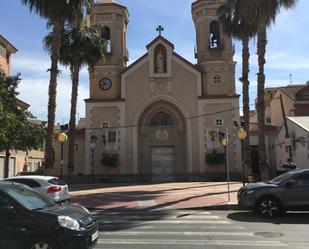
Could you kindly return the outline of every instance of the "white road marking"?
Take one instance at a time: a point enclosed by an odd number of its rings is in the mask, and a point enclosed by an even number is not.
[[[97,244],[108,244],[129,245],[133,245],[131,244],[138,245],[207,245],[234,246],[252,246],[256,247],[256,246],[279,247],[288,247],[289,245],[281,242],[279,241],[256,241],[234,240],[180,240],[149,240],[143,239],[145,240],[133,239],[99,239]]]
[[[130,221],[137,221],[143,224],[231,224],[231,222],[223,220],[215,220],[217,219],[209,220],[187,220],[189,219],[176,220],[172,219],[174,220],[155,220],[151,221],[147,220],[127,220]],[[101,224],[111,224],[109,223],[117,224],[127,222],[124,220],[116,220],[105,222],[101,222],[103,221],[107,221],[104,219],[100,220],[96,220]]]
[[[123,211],[125,212],[109,211],[95,211],[91,213],[94,214],[99,214],[108,216],[119,215],[124,216],[137,215],[135,216],[141,215],[144,217],[156,215],[161,216],[165,215],[174,216],[182,216],[180,215],[193,216],[208,215],[212,214],[208,211],[170,211],[166,212],[162,211],[163,212],[157,211],[146,211],[140,210],[142,211],[134,211],[130,212]]]
[[[199,225],[198,230],[202,229],[213,230],[224,230],[228,229],[239,230],[247,230],[247,228],[240,226],[235,226],[232,224],[225,224],[221,225],[216,225],[218,226],[209,225],[200,227]],[[164,226],[164,229],[170,230],[175,229],[184,229],[184,230],[188,229],[192,230],[196,229],[196,224],[195,226],[193,222],[192,225],[188,224],[178,224],[177,227],[171,225],[170,227],[168,224]],[[158,226],[151,226],[147,225],[145,226],[141,225],[133,228],[130,228],[134,230],[134,231],[141,230],[155,230],[154,232],[158,231],[154,229],[162,230],[162,228]],[[111,223],[109,224],[104,224],[104,227],[113,227],[115,226]]]
[[[155,201],[151,200],[146,200],[142,201],[137,201],[139,207],[149,207],[156,206],[157,204]]]
[[[109,236],[107,235],[126,236],[143,236],[147,235],[160,236],[164,235],[168,236],[173,235],[194,236],[247,236],[255,236],[254,233],[248,232],[180,232],[172,231],[174,232],[166,231],[152,231],[154,232],[146,231],[115,231],[111,232],[101,232],[100,234],[104,236],[104,235]]]
[[[293,242],[289,243],[291,242],[285,242],[289,244],[289,245],[296,246],[307,246],[305,247],[309,248],[309,242]]]

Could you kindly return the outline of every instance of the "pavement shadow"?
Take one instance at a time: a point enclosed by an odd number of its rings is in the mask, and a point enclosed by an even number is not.
[[[145,222],[160,220],[164,219],[171,214],[169,210],[152,210],[140,208],[134,208],[121,207],[114,209],[103,210],[97,209],[90,209],[99,226],[99,231],[103,232],[104,231],[119,231],[128,229],[137,228],[145,225]]]
[[[227,185],[227,183],[226,182],[220,183],[211,184],[203,183],[205,184],[201,183],[201,184],[197,186],[185,187],[174,188],[168,189],[164,189],[164,191],[174,191],[181,190],[194,189],[198,188],[197,189],[202,187],[204,188],[217,187]],[[234,183],[230,183],[230,186],[240,184],[236,182]]]
[[[115,204],[116,203],[121,206],[121,203],[123,203],[123,208],[127,208],[126,204],[129,202],[140,201],[146,201],[155,199],[157,196],[163,193],[162,191],[155,191],[154,195],[152,191],[151,194],[147,191],[133,191],[131,192],[115,192],[99,193],[95,193],[83,195],[76,195],[72,196],[71,201],[72,199],[72,203],[80,205],[85,206],[88,208],[95,208],[105,206],[111,206]]]
[[[236,212],[228,214],[228,219],[230,219],[234,221],[243,222],[248,222],[253,223],[251,222],[262,223],[268,223],[280,225],[281,224],[309,224],[309,212],[288,212],[278,217],[274,218],[265,218],[261,216],[259,216],[256,212],[252,211],[239,211],[241,212]]]
[[[154,185],[152,186],[162,185],[162,183],[133,183],[135,184],[129,183],[98,183],[96,184],[70,184],[69,187],[70,191],[81,191],[97,189],[106,188],[128,187],[137,186],[147,186]],[[205,188],[213,187],[217,187],[227,185],[227,183],[225,182],[221,182],[210,184],[206,182],[202,182],[197,186],[181,187],[167,188],[163,190],[166,191],[182,190],[200,188],[202,187]],[[232,185],[236,185],[240,183],[236,182],[233,182],[229,184]],[[170,183],[165,183],[168,184]]]
[[[116,203],[121,203],[126,204],[127,202],[142,201],[148,201],[152,200],[154,201],[160,196],[164,195],[165,190],[161,191],[142,191],[120,192],[96,193],[78,196],[73,196],[72,201],[73,203],[92,208],[100,207],[105,206],[111,206]],[[147,207],[149,210],[163,208],[170,206],[175,205],[179,203],[196,199],[203,197],[209,197],[219,195],[227,194],[227,191],[220,191],[218,192],[214,192],[197,195],[190,196],[158,204]],[[230,193],[236,193],[237,190],[233,191],[230,191]]]
[[[93,184],[69,184],[69,187],[70,191],[81,191],[97,189],[106,188],[115,188],[120,187],[133,186],[133,184],[125,183],[97,183]],[[139,184],[134,184],[137,185]],[[145,185],[144,183],[143,185]]]
[[[226,202],[221,202],[223,203],[217,203],[216,205],[208,206],[198,207],[188,208],[183,209],[185,210],[196,210],[213,211],[231,211],[240,210],[238,204],[229,204]]]

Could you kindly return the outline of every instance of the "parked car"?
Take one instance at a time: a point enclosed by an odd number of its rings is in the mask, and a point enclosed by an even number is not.
[[[20,176],[33,175],[42,175],[40,174],[36,171],[20,171],[22,172],[18,172],[16,175],[16,176]]]
[[[96,245],[98,236],[98,227],[96,222],[91,215],[88,210],[82,207],[64,204],[57,204],[37,191],[24,185],[12,182],[4,181],[0,181],[0,248],[7,249],[88,249],[92,248]]]
[[[42,193],[47,195],[57,203],[67,202],[69,203],[70,202],[70,198],[68,186],[66,183],[56,177],[48,176],[30,175],[32,176],[21,176],[11,177],[4,180],[9,181],[11,181],[23,184],[35,189],[36,190]]]
[[[309,170],[296,170],[294,171],[290,171],[266,182],[260,182],[246,185],[238,191],[238,203],[241,208],[250,209],[254,209],[263,216],[268,217],[274,217],[284,211],[303,210],[309,210]]]

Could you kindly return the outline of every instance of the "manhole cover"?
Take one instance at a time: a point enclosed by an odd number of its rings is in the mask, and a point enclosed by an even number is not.
[[[283,236],[283,235],[282,233],[268,232],[255,232],[257,233],[253,233],[255,234],[253,235],[260,236],[268,238],[279,237]]]

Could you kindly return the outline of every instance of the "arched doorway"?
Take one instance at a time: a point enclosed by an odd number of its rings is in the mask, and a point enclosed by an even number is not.
[[[159,101],[151,105],[144,111],[139,120],[138,143],[138,170],[148,181],[157,182],[167,182],[182,179],[186,172],[186,130],[184,117],[177,107],[170,103],[165,101]]]

